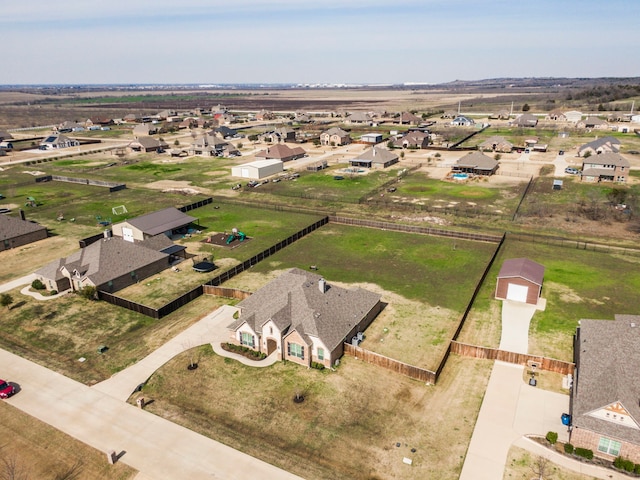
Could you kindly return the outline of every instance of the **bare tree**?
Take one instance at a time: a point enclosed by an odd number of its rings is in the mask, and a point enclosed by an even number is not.
[[[544,480],[544,476],[545,476],[549,468],[549,462],[547,458],[539,456],[535,457],[531,466],[530,467],[532,472],[537,476],[538,480]]]
[[[77,480],[80,476],[82,472],[83,467],[83,463],[81,459],[77,459],[75,463],[68,467],[60,471],[55,475],[54,480]]]
[[[0,480],[29,480],[28,469],[20,464],[16,455],[3,455],[0,459]]]

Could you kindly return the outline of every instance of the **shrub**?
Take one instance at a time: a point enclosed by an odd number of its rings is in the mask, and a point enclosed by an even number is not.
[[[621,469],[624,461],[624,458],[620,456],[619,456],[615,458],[613,462],[614,467]]]
[[[93,285],[89,285],[85,286],[79,291],[80,295],[86,299],[90,300],[94,300],[96,299],[97,291],[96,287],[92,286]]]
[[[43,290],[46,288],[44,284],[39,279],[35,279],[30,286],[36,290]]]
[[[322,370],[325,368],[324,364],[317,362],[312,362],[311,365],[311,367],[315,369]]]
[[[575,448],[574,454],[578,456],[589,460],[593,459],[593,452],[592,450],[578,447],[579,448]]]
[[[634,473],[636,474],[640,474],[640,464],[635,464],[634,469]]]
[[[569,443],[565,443],[564,445],[564,449],[565,453],[569,454],[573,454],[574,450],[574,446],[573,445]]]
[[[50,294],[53,295],[57,295],[58,293],[58,291],[56,290],[51,290]]]
[[[625,471],[630,472],[634,472],[635,464],[631,460],[625,459],[623,463],[623,467]]]
[[[558,437],[558,433],[556,432],[549,431],[546,435],[546,438],[549,443],[553,445],[554,444],[557,442]]]

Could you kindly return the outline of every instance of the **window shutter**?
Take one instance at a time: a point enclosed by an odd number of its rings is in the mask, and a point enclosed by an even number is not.
[[[301,346],[301,357],[299,358],[304,359],[304,346]]]
[[[251,347],[254,348],[255,346],[255,336],[253,335],[251,335]]]
[[[291,353],[291,345],[288,341],[287,343],[287,353],[290,357]]]

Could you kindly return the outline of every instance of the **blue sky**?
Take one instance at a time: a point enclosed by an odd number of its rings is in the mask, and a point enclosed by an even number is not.
[[[278,0],[274,1],[240,0],[225,2],[202,0],[67,0],[55,4],[42,0],[4,1],[0,9],[0,31],[5,39],[0,84],[111,83],[315,83],[378,84],[411,82],[432,83],[500,77],[600,77],[640,76],[640,0],[577,1],[571,0],[368,0]]]

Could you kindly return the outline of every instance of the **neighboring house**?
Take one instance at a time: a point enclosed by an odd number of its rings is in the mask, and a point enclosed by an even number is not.
[[[351,124],[365,124],[370,125],[373,123],[372,118],[368,113],[362,112],[354,112],[346,117],[345,122]]]
[[[351,138],[349,133],[342,129],[338,127],[333,127],[325,131],[320,134],[320,139],[321,145],[328,146],[332,145],[335,146],[339,146],[346,145],[351,143]]]
[[[452,119],[456,118],[459,114],[457,111],[451,110],[447,110],[449,111],[445,111],[441,117],[443,119]]]
[[[48,237],[47,228],[37,224],[23,219],[4,214],[0,216],[0,251],[8,250],[14,248],[44,239]]]
[[[4,131],[0,131],[0,141],[5,141],[10,140],[14,138],[9,132]]]
[[[36,277],[50,290],[64,291],[70,289],[76,291],[88,286],[94,286],[99,290],[114,292],[136,283],[169,267],[174,257],[169,251],[176,246],[167,237],[161,236],[145,242],[135,243],[116,237],[107,237],[94,243],[67,257],[56,260],[35,271]]]
[[[240,317],[229,325],[231,342],[268,354],[275,352],[278,358],[310,367],[312,362],[320,363],[328,367],[333,366],[343,353],[345,341],[350,342],[353,337],[364,331],[383,308],[380,295],[361,289],[347,289],[329,284],[319,275],[294,268],[281,275],[238,304]]]
[[[256,113],[255,118],[257,120],[263,121],[266,120],[273,120],[277,117],[276,116],[273,112],[265,110],[261,110],[260,112]]]
[[[480,152],[472,152],[458,159],[454,167],[454,171],[474,174],[475,175],[493,175],[497,170],[499,165],[498,161]]]
[[[608,123],[607,121],[596,116],[589,116],[583,120],[580,120],[576,125],[577,128],[598,129],[608,129]]]
[[[296,142],[296,134],[295,130],[289,127],[280,127],[273,130],[266,132],[260,136],[260,139],[265,142],[275,143],[284,142]]]
[[[128,144],[128,148],[132,151],[139,152],[156,152],[160,153],[168,148],[168,144],[162,140],[158,139],[148,136],[143,136],[137,138]]]
[[[273,159],[265,160],[259,160],[252,162],[232,167],[232,176],[242,178],[257,180],[283,172],[283,163],[281,160]]]
[[[74,121],[65,121],[54,128],[59,133],[64,133],[84,131],[85,130],[85,126],[78,123]]]
[[[403,136],[394,141],[394,146],[399,148],[422,149],[427,148],[429,144],[430,136],[428,133],[415,130],[408,132]]]
[[[614,182],[625,183],[630,170],[630,162],[617,153],[602,153],[604,154],[592,155],[583,160],[581,178],[585,182]]]
[[[229,157],[240,156],[241,153],[234,145],[227,142],[210,132],[196,139],[189,148],[188,152],[191,155],[206,156],[224,156]]]
[[[616,137],[606,136],[587,143],[578,148],[578,155],[584,157],[585,154],[593,155],[605,153],[618,153],[620,149],[620,142]]]
[[[404,125],[418,125],[422,122],[422,118],[412,113],[408,112],[402,112],[401,115],[393,120],[393,123],[398,123]]]
[[[135,114],[131,113],[126,115],[125,115],[122,120],[126,123],[134,123],[138,120],[139,116]]]
[[[509,110],[503,109],[489,115],[489,119],[507,120],[510,118],[510,114]]]
[[[538,124],[538,119],[534,114],[525,113],[520,115],[510,123],[512,126],[521,127],[534,127]]]
[[[580,121],[582,119],[583,113],[579,111],[568,111],[564,112],[565,119],[569,122],[576,123]]]
[[[557,109],[550,111],[545,117],[546,120],[561,121],[566,121],[567,119],[563,111],[559,109]]]
[[[640,368],[640,316],[634,315],[615,315],[615,321],[586,319],[580,320],[574,340],[574,359],[576,366],[573,382],[570,408],[571,416],[570,441],[574,446],[592,450],[595,455],[611,461],[619,456],[640,464],[640,384],[637,380],[637,373]]]
[[[475,122],[474,120],[468,117],[461,115],[457,115],[450,123],[455,126],[472,126],[476,123]]]
[[[374,146],[361,154],[357,157],[349,161],[350,165],[353,167],[376,168],[386,168],[399,162],[399,157],[392,151]]]
[[[292,148],[285,144],[279,144],[270,147],[267,149],[259,152],[255,155],[257,159],[275,159],[280,160],[283,162],[291,161],[306,156],[306,151],[300,147],[296,147]]]
[[[500,136],[492,136],[477,146],[480,150],[487,151],[500,152],[507,153],[511,152],[514,146],[511,142],[507,141],[504,137]]]
[[[360,140],[361,142],[374,145],[383,141],[383,135],[378,133],[369,133],[361,135]]]
[[[537,305],[541,294],[545,270],[544,266],[525,258],[518,258],[514,259],[509,259],[504,261],[497,278],[495,298],[501,300],[509,300],[526,303],[533,305]]]
[[[45,138],[40,144],[39,149],[42,150],[58,149],[74,147],[79,146],[80,142],[74,139],[69,138],[64,135],[60,134],[54,134]]]
[[[213,130],[213,133],[223,138],[224,139],[229,139],[242,138],[241,137],[236,130],[223,125],[223,126],[218,127]]]
[[[158,128],[156,124],[147,123],[143,123],[135,126],[133,130],[133,135],[136,137],[140,137],[152,135],[158,133]]]
[[[192,217],[173,207],[172,207],[123,221],[112,226],[112,230],[113,236],[122,238],[126,241],[131,242],[143,241],[161,234],[170,237],[177,233],[186,231],[187,227],[197,219]]]

